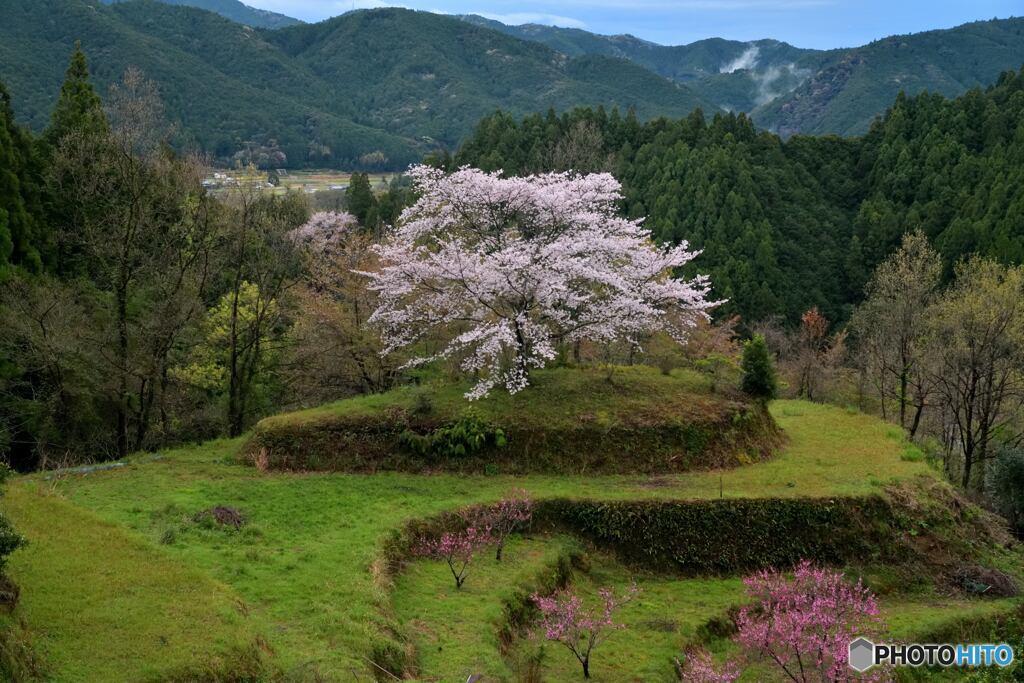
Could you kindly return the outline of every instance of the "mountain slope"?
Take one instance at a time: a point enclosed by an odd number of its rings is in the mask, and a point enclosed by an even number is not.
[[[482,116],[499,108],[522,113],[553,108],[560,110],[581,104],[635,108],[641,117],[685,115],[697,107],[709,105],[687,88],[656,77],[628,61],[605,57],[569,58],[545,46],[513,38],[442,15],[399,9],[355,11],[319,24],[282,29],[265,37],[344,94],[360,114],[358,121],[404,135],[430,138],[451,145],[460,140]],[[382,49],[388,45],[402,48]]]
[[[956,97],[973,86],[993,84],[1001,72],[1024,65],[1024,19],[1016,18],[976,22],[949,29],[887,38],[859,48],[824,51],[800,49],[779,41],[763,40],[746,43],[715,38],[680,46],[662,46],[627,35],[605,36],[581,30],[531,24],[511,26],[470,14],[462,20],[547,45],[569,56],[600,55],[621,57],[690,87],[696,94],[723,110],[752,112],[757,124],[786,136],[794,133],[855,135],[865,133],[874,117],[884,112],[901,89],[912,95],[925,90]]]
[[[625,59],[644,67],[665,78],[685,84],[714,105],[714,109],[747,111],[796,87],[815,71],[828,53],[816,50],[798,48],[783,42],[772,40],[745,42],[713,38],[677,46],[664,46],[627,35],[601,35],[578,29],[532,24],[511,26],[475,15],[460,16],[464,21],[497,30],[521,39],[542,43],[568,56],[600,55]]]
[[[844,51],[836,62],[827,66],[796,89],[754,112],[754,119],[760,125],[785,135],[794,133],[855,135],[866,132],[875,116],[884,112],[900,91],[913,95],[926,90],[950,97],[958,95],[973,87],[992,84],[1003,71],[1017,68],[1024,63],[1024,18],[969,23],[958,28],[885,38],[860,48]]]
[[[684,116],[697,107],[712,106],[691,92],[628,61],[600,56],[570,59],[544,46],[520,40],[444,16],[395,9],[352,12],[330,21],[269,31],[244,26],[207,11],[144,0],[105,5],[95,0],[13,0],[0,4],[0,78],[9,84],[19,117],[38,130],[46,126],[74,41],[82,40],[101,94],[131,65],[137,65],[159,84],[169,114],[196,143],[226,164],[242,150],[261,149],[284,153],[290,166],[352,166],[371,153],[380,151],[391,168],[403,167],[437,145],[455,146],[483,116],[499,108],[521,113],[552,107],[561,110],[580,105],[635,108],[641,117]]]
[[[248,6],[237,0],[158,0],[167,4],[193,7],[213,12],[238,23],[258,28],[276,29],[301,24],[300,20],[281,14]],[[102,0],[108,3],[126,2],[130,0]]]
[[[327,107],[325,103],[338,102],[325,83],[286,58],[257,31],[205,11],[150,2],[135,2],[105,6],[80,0],[15,0],[0,4],[0,79],[9,84],[19,116],[37,130],[45,127],[59,88],[68,55],[77,39],[89,55],[97,89],[102,95],[130,64],[138,66],[159,85],[169,118],[179,123],[187,138],[226,163],[237,151],[256,145],[279,145],[293,164],[307,162],[313,142],[330,148],[331,154],[321,162],[339,165],[351,164],[362,155],[378,149],[396,163],[409,163],[423,154],[414,141],[357,124],[344,115],[344,107]],[[46,20],[59,15],[60,21]]]

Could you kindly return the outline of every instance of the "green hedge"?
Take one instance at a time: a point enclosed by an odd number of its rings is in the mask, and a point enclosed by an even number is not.
[[[821,564],[842,564],[895,557],[902,546],[900,531],[892,526],[892,508],[881,495],[851,498],[729,499],[694,501],[638,501],[606,502],[560,499],[538,501],[534,516],[534,528],[571,532],[615,554],[625,563],[644,568],[692,573],[735,574],[768,567],[788,567],[805,558]]]
[[[518,428],[513,425],[495,424],[504,431],[505,441],[501,448],[490,444],[473,453],[458,457],[426,455],[402,446],[409,433],[424,435],[451,425],[447,422],[396,416],[347,416],[308,422],[271,421],[257,426],[242,455],[248,460],[273,470],[366,472],[383,471],[445,471],[499,473],[664,473],[747,464],[770,456],[782,441],[781,431],[762,404],[737,404],[738,410],[714,421],[681,423],[669,419],[641,426],[604,426],[590,423],[571,428]]]

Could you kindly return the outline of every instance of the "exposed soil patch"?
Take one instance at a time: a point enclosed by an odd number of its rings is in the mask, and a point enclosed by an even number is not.
[[[223,506],[216,506],[196,514],[193,519],[196,521],[201,521],[205,519],[212,519],[218,526],[229,526],[235,529],[239,529],[245,524],[245,519],[240,510],[236,508]]]

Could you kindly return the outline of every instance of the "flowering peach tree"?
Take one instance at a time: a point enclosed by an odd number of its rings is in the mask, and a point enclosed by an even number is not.
[[[741,610],[737,618],[737,642],[750,654],[770,660],[790,680],[802,683],[816,681],[876,680],[879,675],[856,675],[848,666],[848,644],[858,636],[869,636],[878,632],[880,624],[879,609],[875,597],[859,580],[856,584],[848,582],[841,573],[815,567],[805,560],[796,567],[792,579],[779,572],[762,572],[744,579],[748,593],[756,601]]]
[[[455,581],[456,588],[460,590],[464,583],[474,556],[483,547],[490,544],[492,540],[487,530],[474,527],[467,527],[464,531],[446,532],[436,539],[428,538],[422,539],[414,548],[414,553],[422,557],[445,560]]]
[[[586,608],[582,599],[572,588],[545,597],[535,593],[532,598],[541,613],[540,629],[548,640],[561,643],[575,656],[581,665],[584,678],[590,679],[590,661],[593,650],[604,641],[612,631],[624,628],[623,624],[613,622],[614,611],[630,600],[639,591],[634,583],[623,596],[616,596],[611,587],[599,589],[601,604],[599,608]]]
[[[514,394],[528,385],[530,369],[542,367],[556,357],[556,345],[587,339],[602,342],[623,339],[638,342],[641,335],[664,329],[682,342],[691,327],[715,304],[708,299],[710,285],[707,277],[679,278],[674,273],[698,256],[685,242],[675,246],[657,246],[640,221],[619,216],[620,185],[610,174],[574,175],[558,173],[508,178],[466,167],[450,174],[424,165],[409,170],[421,199],[405,210],[378,252],[382,262],[380,271],[366,274],[381,303],[370,320],[380,327],[387,351],[411,346],[433,334],[449,339],[438,352],[415,358],[410,366],[444,358],[457,358],[463,370],[481,377],[466,398],[477,399],[499,386]]]
[[[682,662],[676,661],[680,680],[686,683],[733,683],[740,677],[740,671],[735,662],[726,662],[722,667],[716,667],[709,652],[703,649],[692,648],[686,653]]]
[[[496,547],[495,560],[501,562],[503,554],[504,546],[507,537],[530,522],[533,514],[534,503],[525,490],[516,490],[492,505],[473,506],[465,511],[464,516],[468,525],[486,529]]]

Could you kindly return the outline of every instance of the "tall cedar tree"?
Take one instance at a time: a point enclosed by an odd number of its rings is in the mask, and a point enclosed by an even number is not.
[[[767,400],[773,399],[777,396],[778,390],[777,376],[764,335],[758,334],[744,344],[741,366],[742,372],[742,390],[749,395],[756,398]]]
[[[376,200],[367,173],[353,173],[347,193],[348,211],[356,217],[361,225],[365,228],[372,228],[368,221],[375,213]]]
[[[45,247],[39,219],[38,166],[33,143],[29,133],[19,127],[15,121],[10,96],[4,85],[0,82],[0,270],[7,264],[19,265],[34,271],[42,269]]]
[[[58,145],[63,138],[72,132],[101,135],[108,131],[108,126],[101,100],[90,82],[87,58],[81,47],[81,43],[77,41],[69,62],[58,100],[52,113],[50,125],[43,136],[49,145]]]
[[[44,147],[51,160],[65,152],[70,140],[76,145],[92,144],[107,137],[110,131],[101,100],[90,82],[87,59],[80,43],[76,42],[55,107],[51,115],[51,122],[43,137]],[[59,275],[71,276],[84,274],[86,268],[80,243],[86,228],[85,205],[72,200],[66,187],[62,187],[62,179],[51,175],[49,190],[46,194],[46,221],[54,233],[56,245],[55,267]],[[98,154],[96,158],[82,157],[83,173],[103,173]]]

